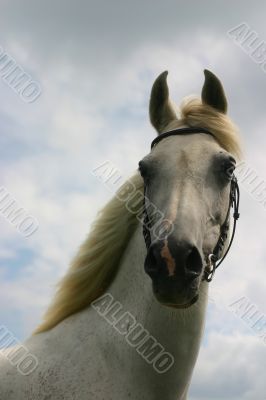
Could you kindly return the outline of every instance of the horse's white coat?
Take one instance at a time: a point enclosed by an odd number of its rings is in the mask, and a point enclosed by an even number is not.
[[[207,298],[207,284],[201,285],[199,301],[189,309],[179,310],[164,307],[155,300],[152,292],[150,279],[144,272],[143,265],[146,252],[140,225],[132,238],[122,260],[118,275],[109,289],[115,300],[121,302],[124,311],[129,311],[157,340],[164,348],[174,356],[175,362],[171,369],[163,374],[159,374],[126,342],[125,337],[121,335],[111,326],[91,307],[68,318],[50,331],[33,336],[26,341],[25,346],[38,358],[39,366],[30,376],[23,376],[3,358],[0,363],[0,400],[162,400],[186,400],[188,385],[198,353],[204,322],[204,317]]]

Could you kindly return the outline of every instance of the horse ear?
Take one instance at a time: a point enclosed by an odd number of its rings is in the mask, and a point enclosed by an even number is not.
[[[176,114],[173,108],[170,103],[169,96],[169,92],[167,83],[167,79],[168,71],[165,71],[158,76],[153,85],[151,92],[150,102],[149,109],[150,119],[151,123],[157,131],[160,134],[164,129],[172,120],[176,120],[177,118]]]
[[[224,91],[223,87],[219,79],[211,72],[207,70],[204,70],[205,80],[202,90],[201,96],[203,104],[206,104],[212,107],[225,114],[227,111],[227,100]]]

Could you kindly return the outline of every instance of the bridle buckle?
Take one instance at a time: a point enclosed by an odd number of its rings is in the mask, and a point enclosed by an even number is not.
[[[217,258],[214,254],[209,254],[208,259],[208,264],[205,270],[204,277],[204,278],[207,282],[211,282],[214,276],[216,270],[216,266]]]

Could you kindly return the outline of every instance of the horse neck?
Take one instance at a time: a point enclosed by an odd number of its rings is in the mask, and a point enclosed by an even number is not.
[[[94,305],[66,319],[54,328],[39,335],[32,336],[26,343],[27,347],[38,354],[40,359],[44,359],[51,354],[57,354],[59,358],[66,352],[66,348],[83,349],[82,353],[72,350],[71,355],[74,365],[79,364],[87,374],[91,382],[97,382],[99,370],[96,365],[104,366],[112,376],[112,387],[115,392],[122,389],[126,391],[120,398],[127,398],[128,389],[136,400],[146,399],[185,400],[193,369],[196,361],[201,339],[207,296],[207,288],[205,283],[200,289],[200,296],[196,304],[185,310],[170,309],[159,304],[153,295],[150,278],[144,272],[144,262],[146,251],[142,233],[142,226],[139,224],[131,238],[122,257],[116,276],[105,294],[113,297],[112,304],[121,305],[119,314],[130,313],[149,335],[155,339],[174,359],[174,363],[167,372],[158,374],[154,367],[153,363],[143,359],[135,345],[129,345],[125,334],[120,335],[113,325],[118,317],[107,310],[109,316],[104,318],[95,311]],[[101,390],[109,393],[111,389],[110,383],[101,381]],[[97,390],[97,385],[92,383],[91,390]],[[86,348],[90,349],[90,358],[86,352]],[[76,373],[81,374],[76,368]]]
[[[180,392],[179,399],[185,399],[189,383],[198,353],[203,332],[207,298],[208,284],[203,281],[200,287],[199,300],[194,305],[186,309],[172,309],[161,305],[155,298],[152,292],[152,287],[150,278],[144,273],[144,262],[146,254],[146,249],[143,238],[141,225],[139,225],[131,239],[126,249],[120,264],[118,273],[115,279],[109,288],[108,292],[113,296],[114,301],[119,302],[123,312],[129,312],[136,320],[139,323],[163,346],[165,350],[172,354],[175,360],[170,375],[176,382],[176,390]],[[152,367],[146,363],[143,363],[143,369]]]

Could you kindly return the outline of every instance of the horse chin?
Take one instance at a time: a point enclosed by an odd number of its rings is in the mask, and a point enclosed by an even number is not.
[[[164,302],[158,299],[158,300],[161,304],[161,305],[172,308],[179,309],[185,309],[190,307],[195,304],[198,300],[199,296],[199,294],[196,294],[190,301],[186,302],[181,304],[181,303],[168,302]]]

